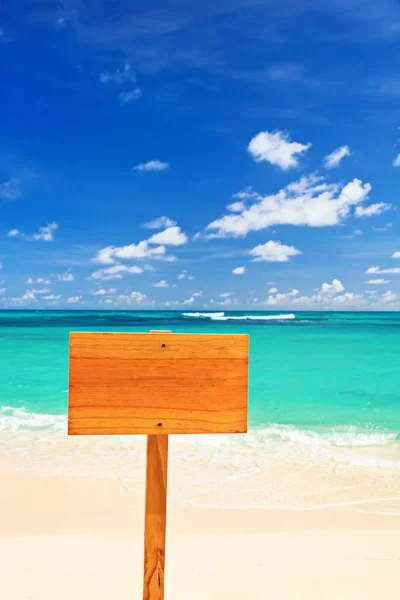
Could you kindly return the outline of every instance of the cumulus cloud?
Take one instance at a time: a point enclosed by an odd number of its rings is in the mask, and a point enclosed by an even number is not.
[[[278,292],[278,288],[274,287],[272,288],[270,288],[269,293],[270,294],[276,294]]]
[[[104,289],[106,288],[101,288],[92,292],[92,295],[98,296],[111,295],[116,293],[116,288],[112,288]]]
[[[231,212],[238,213],[236,212],[241,212],[246,208],[246,204],[242,201],[237,201],[228,205],[227,204],[227,209]]]
[[[196,297],[192,296],[191,297],[183,301],[184,306],[185,305],[189,305],[194,303],[195,302],[195,298]]]
[[[233,295],[233,292],[223,292],[225,293],[221,293],[220,292],[219,297],[223,298],[227,298]]]
[[[393,259],[400,259],[400,251],[397,251],[393,253],[392,256]]]
[[[112,304],[121,305],[119,304],[127,305],[138,304],[147,300],[147,295],[137,291],[133,291],[129,294],[123,294],[116,296],[114,300],[109,298],[105,301],[107,305],[108,304]]]
[[[24,239],[28,241],[54,241],[54,232],[58,229],[58,225],[56,222],[52,222],[44,226],[40,227],[38,232],[31,235],[26,234],[17,229],[13,229],[8,232],[8,237],[19,237]]]
[[[259,245],[250,250],[250,254],[254,256],[253,262],[258,262],[262,261],[271,262],[288,262],[290,257],[301,254],[301,251],[292,246],[282,245],[280,241],[274,241],[270,240],[264,244]]]
[[[54,239],[54,232],[58,229],[58,225],[56,222],[52,222],[44,226],[39,228],[39,232],[32,235],[32,239],[38,241],[38,240],[43,241],[53,241]]]
[[[48,301],[53,301],[55,302],[60,300],[61,299],[61,295],[57,295],[51,294],[50,295],[42,296],[42,299]]]
[[[30,277],[27,279],[27,283],[32,285],[37,284],[49,284],[51,283],[49,279],[43,278],[39,278],[35,279],[35,278]]]
[[[72,296],[68,298],[67,301],[68,304],[77,304],[81,302],[82,300],[82,296]]]
[[[386,304],[389,303],[397,302],[399,299],[400,298],[399,295],[394,293],[390,290],[386,291],[381,297],[382,302]]]
[[[330,154],[324,157],[324,166],[329,169],[339,166],[339,165],[343,158],[351,156],[350,148],[347,144],[336,149]]]
[[[164,280],[162,280],[158,282],[154,284],[153,283],[153,287],[158,288],[164,288],[169,287],[169,284]]]
[[[121,279],[124,274],[139,274],[143,273],[143,269],[135,265],[131,266],[121,265],[118,264],[113,266],[96,271],[91,274],[90,279],[99,280],[108,280]]]
[[[344,291],[344,287],[340,280],[336,279],[333,279],[331,284],[327,283],[323,283],[321,287],[320,291],[322,294],[326,294],[333,295]]]
[[[290,184],[275,194],[269,195],[256,200],[253,204],[238,214],[228,214],[211,222],[206,228],[206,237],[243,237],[252,231],[257,231],[278,225],[288,225],[318,227],[337,225],[341,224],[351,213],[352,207],[365,201],[372,187],[369,183],[363,184],[361,180],[355,179],[343,186],[338,184],[324,182],[324,178],[312,175],[308,177],[303,177],[298,181]]]
[[[310,143],[304,144],[297,142],[292,142],[286,132],[280,131],[268,132],[270,131],[262,131],[255,136],[250,142],[248,146],[248,151],[257,162],[267,162],[278,167],[283,170],[298,166],[299,156],[305,152],[311,147]]]
[[[273,305],[284,304],[290,302],[299,295],[299,290],[293,288],[290,292],[284,293],[277,293],[277,289],[275,287],[274,291],[270,290],[270,294],[265,302],[268,305]]]
[[[131,91],[124,91],[122,92],[118,95],[121,105],[125,105],[131,102],[139,99],[143,94],[143,90],[139,87],[138,87]]]
[[[126,83],[132,83],[136,82],[136,77],[132,71],[130,63],[125,63],[123,70],[117,69],[116,71],[112,72],[107,71],[100,74],[100,79],[101,83],[105,84],[112,83],[119,85]]]
[[[172,227],[176,225],[175,221],[165,216],[161,216],[152,220],[141,225],[142,228],[157,229],[161,229],[168,228]]]
[[[232,273],[238,275],[244,275],[246,270],[244,266],[240,266],[235,268],[232,271]]]
[[[71,282],[75,280],[74,276],[71,272],[67,271],[67,272],[61,274],[57,274],[57,280],[60,281],[67,282]]]
[[[161,232],[155,234],[148,239],[148,244],[156,244],[177,246],[185,244],[189,241],[185,233],[181,231],[181,227],[175,226],[174,227],[170,227]]]
[[[400,268],[397,267],[393,268],[381,268],[378,266],[371,266],[373,267],[369,267],[366,271],[367,274],[377,274],[375,275],[382,274],[400,274]]]
[[[151,160],[146,162],[140,163],[132,168],[134,170],[140,172],[158,172],[167,170],[169,167],[169,163],[158,160]]]
[[[357,206],[355,210],[355,217],[367,217],[381,214],[385,212],[391,208],[391,204],[385,203],[376,203],[365,207],[361,206]]]
[[[164,245],[154,247],[150,245],[146,239],[136,244],[132,244],[120,247],[110,246],[104,248],[99,251],[93,261],[103,264],[114,264],[119,259],[131,260],[149,258],[165,258],[166,253],[166,249]]]

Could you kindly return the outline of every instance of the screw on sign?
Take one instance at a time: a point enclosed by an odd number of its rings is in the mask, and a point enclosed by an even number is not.
[[[247,433],[248,364],[248,335],[218,334],[173,334],[169,331],[152,331],[148,333],[70,333],[69,397],[68,410],[68,435],[147,434],[146,467],[145,538],[143,599],[148,600],[164,600],[168,449],[168,434],[200,434]]]

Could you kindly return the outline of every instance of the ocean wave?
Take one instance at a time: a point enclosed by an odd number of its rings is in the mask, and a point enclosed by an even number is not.
[[[263,315],[243,315],[237,316],[231,315],[227,315],[223,312],[206,313],[200,312],[195,312],[193,313],[182,313],[182,315],[186,317],[205,318],[209,318],[213,320],[225,321],[226,320],[255,320],[259,321],[278,320],[290,320],[296,318],[294,314]]]
[[[26,411],[24,407],[16,408],[4,406],[0,408],[0,432],[5,432],[12,433],[22,431],[43,431],[43,430],[55,432],[66,431],[67,425],[67,417],[64,415],[57,415],[37,413],[33,413]]]
[[[325,432],[320,432],[304,429],[300,429],[293,425],[280,425],[271,425],[261,429],[257,429],[253,432],[257,437],[273,439],[308,445],[320,444],[325,446],[358,448],[367,447],[386,446],[391,444],[397,440],[397,434],[394,432],[388,432],[372,430],[361,430],[351,426],[343,430],[334,428]]]

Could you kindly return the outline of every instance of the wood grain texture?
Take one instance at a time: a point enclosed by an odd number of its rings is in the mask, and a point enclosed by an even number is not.
[[[168,435],[148,435],[147,442],[146,483],[145,516],[144,572],[143,593],[143,600],[164,600],[165,545],[166,537],[167,476],[168,462]]]
[[[248,348],[248,335],[176,334],[155,331],[150,333],[71,333],[70,342],[69,407],[68,434],[111,434],[228,433],[247,432]]]

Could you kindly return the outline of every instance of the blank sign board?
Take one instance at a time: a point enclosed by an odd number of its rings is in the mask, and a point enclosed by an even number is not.
[[[176,434],[243,433],[247,431],[248,361],[248,335],[174,334],[167,332],[145,333],[70,333],[70,350],[68,433],[74,435],[129,434]]]

